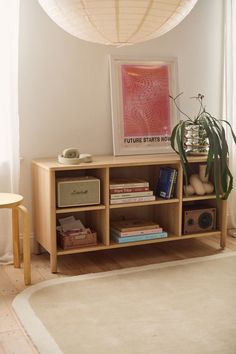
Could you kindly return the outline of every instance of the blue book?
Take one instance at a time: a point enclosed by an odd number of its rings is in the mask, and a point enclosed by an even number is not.
[[[173,181],[175,177],[176,170],[174,168],[168,167],[163,167],[160,169],[160,173],[159,176],[156,190],[156,194],[157,196],[162,198],[169,199],[171,195],[171,189],[173,185]]]
[[[166,232],[162,232],[154,234],[148,234],[132,236],[122,237],[116,236],[118,235],[112,232],[111,231],[111,236],[113,240],[117,243],[123,243],[139,241],[155,239],[167,237],[168,235],[168,233]]]

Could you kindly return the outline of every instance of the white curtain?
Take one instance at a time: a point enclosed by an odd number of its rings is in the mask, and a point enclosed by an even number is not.
[[[226,120],[230,123],[235,133],[236,131],[236,0],[225,0],[225,29],[224,52],[224,102],[223,106],[224,116]],[[229,198],[229,226],[230,230],[229,232],[231,235],[236,237],[236,146],[233,141],[230,135],[228,141],[231,149],[230,154],[230,165],[232,173],[234,177],[234,188]]]
[[[18,109],[18,35],[19,13],[19,0],[0,0],[0,192],[18,192],[19,172],[19,132]],[[0,209],[0,263],[9,262],[12,258],[11,221],[9,210]]]

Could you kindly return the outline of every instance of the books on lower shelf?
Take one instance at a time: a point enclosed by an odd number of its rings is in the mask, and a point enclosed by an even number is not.
[[[117,243],[124,243],[141,241],[148,240],[163,238],[168,236],[167,232],[159,232],[161,233],[151,234],[137,235],[124,237],[120,237],[113,233],[111,233],[111,236],[113,240]]]
[[[177,178],[178,171],[176,169],[169,167],[161,167],[160,170],[159,176],[156,189],[156,194],[157,196],[162,198],[167,199],[173,198],[174,195]]]
[[[111,221],[111,227],[116,230],[121,232],[125,232],[136,231],[153,229],[161,227],[159,225],[159,224],[154,222],[150,220],[142,219],[138,219],[134,218],[136,219],[129,219],[121,220]]]
[[[149,234],[154,234],[162,232],[164,230],[160,227],[158,227],[156,228],[143,230],[127,231],[123,231],[123,232],[118,230],[111,227],[111,232],[120,237],[135,236],[143,235],[147,234],[147,230]]]
[[[139,219],[131,219],[133,220],[128,220],[112,221],[110,230],[111,232],[111,238],[117,243],[133,242],[138,241],[148,240],[166,237],[168,236],[167,232],[163,231],[163,229],[156,223],[152,221]]]
[[[110,204],[117,204],[126,203],[139,202],[152,201],[156,199],[154,194],[152,190],[149,190],[149,182],[141,179],[135,178],[121,178],[117,179],[111,179],[109,188],[110,192]]]

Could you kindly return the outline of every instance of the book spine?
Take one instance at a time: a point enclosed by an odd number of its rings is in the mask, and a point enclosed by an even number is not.
[[[110,197],[112,199],[127,198],[134,197],[138,197],[151,196],[153,195],[153,191],[147,191],[145,192],[137,192],[127,193],[123,193],[111,194]]]
[[[161,228],[157,228],[142,230],[126,231],[122,231],[124,232],[111,228],[111,231],[116,235],[119,237],[123,237],[136,236],[150,234],[155,234],[163,232],[163,229]]]
[[[138,192],[142,192],[147,191],[150,189],[147,187],[134,187],[132,188],[118,188],[112,189],[110,190],[110,194],[129,193]]]
[[[136,236],[122,237],[117,236],[112,233],[111,235],[114,241],[118,243],[123,243],[139,241],[149,240],[154,239],[163,238],[168,236],[167,232],[160,232],[162,233],[153,234],[149,234]]]
[[[149,186],[149,182],[139,182],[135,183],[130,183],[114,184],[110,184],[109,189],[110,187],[110,190],[116,189],[127,188],[141,188],[145,187],[148,188]]]
[[[177,180],[177,175],[178,173],[176,169],[174,172],[173,178],[172,176],[172,181],[169,193],[169,198],[173,198],[175,189],[175,187]]]
[[[173,197],[175,192],[177,181],[178,173],[177,169],[176,172],[174,180],[173,187],[171,193],[172,197]]]
[[[127,203],[138,202],[151,201],[155,200],[155,196],[147,196],[143,197],[140,197],[128,198],[112,199],[110,200],[110,204],[116,204]]]
[[[169,181],[169,185],[167,193],[165,198],[168,199],[170,199],[171,195],[171,192],[173,185],[175,173],[175,171],[174,169],[170,176]]]

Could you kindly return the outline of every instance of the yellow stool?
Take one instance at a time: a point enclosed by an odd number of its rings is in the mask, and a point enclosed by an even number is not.
[[[23,199],[21,195],[10,193],[0,193],[0,208],[8,208],[12,209],[12,226],[13,248],[13,252],[14,268],[20,268],[20,253],[19,230],[19,210],[23,215],[23,251],[24,273],[24,277],[25,285],[31,284],[30,256],[30,248],[29,225],[29,216],[26,207],[22,205]]]

